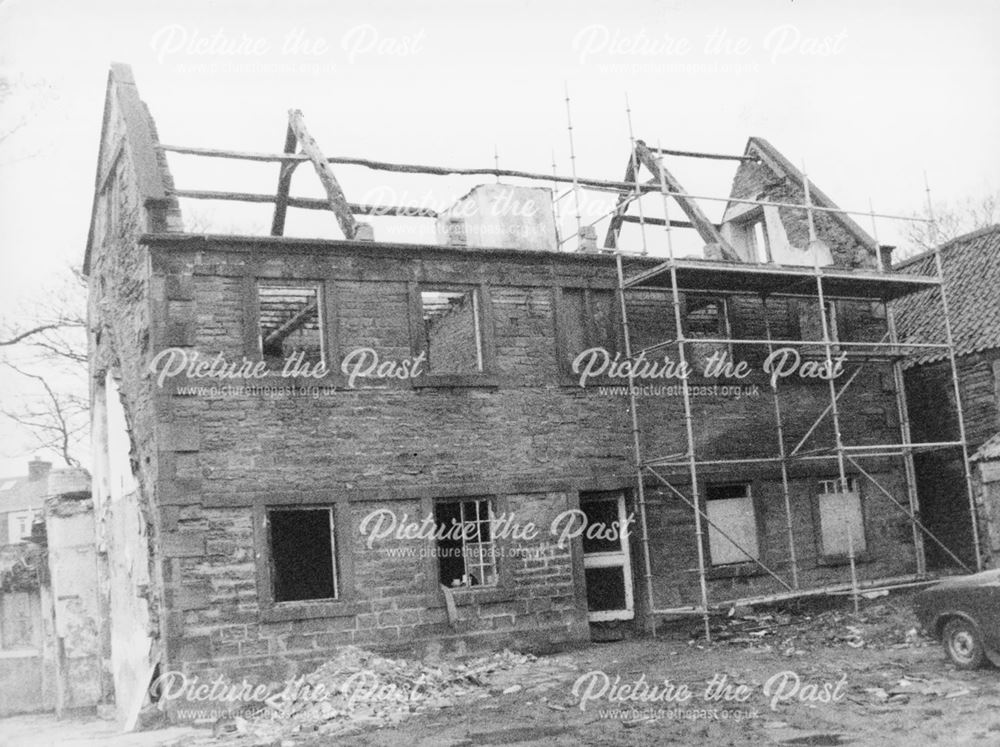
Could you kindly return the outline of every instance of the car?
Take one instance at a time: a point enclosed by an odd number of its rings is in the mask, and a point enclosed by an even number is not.
[[[943,644],[946,654],[959,669],[973,669],[981,667],[988,661],[1000,668],[1000,568],[965,576],[949,577],[918,593],[914,599],[914,611],[922,628]]]

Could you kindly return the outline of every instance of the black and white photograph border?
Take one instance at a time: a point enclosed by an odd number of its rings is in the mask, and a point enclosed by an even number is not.
[[[1000,743],[1000,49],[1000,7],[991,2],[762,0],[482,1],[0,0],[0,747],[94,746],[315,747],[322,745],[995,745]]]

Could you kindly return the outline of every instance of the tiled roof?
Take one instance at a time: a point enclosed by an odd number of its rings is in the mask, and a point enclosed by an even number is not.
[[[952,331],[956,355],[966,355],[990,349],[1000,349],[1000,225],[995,225],[964,235],[946,243],[940,248]],[[944,343],[946,338],[940,299],[936,289],[912,295],[893,302],[900,339]],[[898,265],[896,269],[901,272],[930,275],[935,274],[934,252],[926,252]],[[907,361],[906,366],[933,362],[947,358],[946,350],[930,350],[924,354],[911,356]]]
[[[1000,459],[1000,432],[998,432],[980,447],[971,458],[971,461]]]
[[[26,476],[17,478],[0,478],[0,513],[19,511],[30,508],[37,509],[41,508],[44,504],[47,482],[43,480],[30,481]]]

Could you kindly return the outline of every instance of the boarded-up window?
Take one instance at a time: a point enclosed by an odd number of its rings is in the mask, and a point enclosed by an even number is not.
[[[848,478],[846,492],[840,490],[840,479],[822,480],[819,484],[818,509],[821,550],[823,556],[848,556],[850,550],[849,537],[853,541],[853,554],[858,555],[867,551],[861,496],[854,478]]]
[[[313,366],[324,362],[324,355],[319,286],[308,284],[292,284],[280,281],[260,280],[258,284],[259,342],[261,353],[269,369],[282,369],[289,358],[295,356],[300,368],[304,363]]]
[[[420,292],[423,328],[423,344],[427,362],[427,369],[430,374],[473,374],[483,372],[484,367],[479,295],[475,289],[460,291],[428,288]]]
[[[572,288],[565,288],[561,290],[558,312],[558,321],[563,359],[562,363],[564,372],[571,373],[573,362],[580,353],[591,348],[604,348],[612,358],[619,352],[618,338],[618,296],[615,290]]]
[[[739,483],[722,485],[709,485],[706,490],[705,499],[706,513],[710,522],[708,530],[709,546],[709,553],[712,565],[722,565],[752,561],[759,559],[756,519],[749,484]]]

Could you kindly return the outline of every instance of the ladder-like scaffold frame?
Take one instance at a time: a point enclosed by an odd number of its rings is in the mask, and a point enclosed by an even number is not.
[[[703,618],[706,640],[711,640],[710,616],[713,606],[709,598],[704,536],[706,523],[786,589],[782,593],[715,602],[715,608],[839,592],[850,592],[856,608],[862,588],[903,586],[927,576],[924,537],[934,542],[964,570],[972,570],[920,521],[913,456],[916,451],[961,448],[977,571],[983,566],[961,397],[940,249],[934,249],[936,275],[928,286],[925,276],[923,287],[935,288],[940,295],[946,343],[899,342],[889,293],[878,299],[884,305],[887,331],[879,343],[833,341],[825,299],[853,299],[852,295],[829,294],[825,279],[843,274],[814,264],[810,271],[816,294],[757,291],[764,305],[765,339],[696,338],[697,343],[765,345],[771,354],[775,344],[816,347],[821,343],[828,371],[833,367],[834,348],[867,351],[890,358],[901,442],[870,445],[848,445],[843,442],[838,401],[868,360],[853,373],[839,390],[833,378],[828,378],[830,403],[791,452],[786,449],[781,403],[776,380],[771,382],[778,450],[777,457],[700,460],[696,453],[690,384],[685,376],[681,380],[687,450],[665,458],[644,458],[638,413],[639,399],[633,374],[629,380],[629,397],[636,476],[636,496],[639,511],[648,625],[655,634],[657,616],[695,614]],[[907,516],[913,532],[916,575],[861,582],[858,578],[852,531],[847,531],[850,583],[809,588],[800,587],[792,521],[788,466],[792,460],[813,461],[836,460],[841,490],[847,491],[847,462]],[[699,486],[699,467],[768,464],[780,465],[791,574],[790,583],[751,554],[708,517]],[[694,511],[701,604],[666,608],[657,607],[653,588],[647,516],[646,483],[650,476]],[[912,442],[903,377],[903,351],[941,348],[948,352],[959,434],[958,441]],[[679,281],[679,270],[694,264],[711,274],[709,263],[676,259],[670,229],[679,224],[670,220],[669,199],[677,196],[664,179],[665,169],[657,168],[664,218],[652,224],[665,227],[667,260],[632,277],[626,277],[622,258],[630,255],[619,248],[610,229],[608,243],[615,253],[622,328],[626,358],[634,359],[625,292],[630,288],[669,287],[676,339],[655,343],[651,348],[677,344],[678,363],[684,368],[691,339],[686,336],[682,319],[681,292],[710,292],[717,295],[754,295],[753,291],[690,286]],[[811,296],[817,300],[823,340],[773,340],[766,308],[768,296]],[[902,457],[908,504],[904,505],[858,462],[865,458]],[[829,454],[799,454],[800,450],[821,421],[829,415],[833,425],[834,443]],[[810,205],[808,177],[804,177],[805,205],[781,204],[807,212],[811,244],[816,240],[812,211],[850,212]],[[658,471],[664,467],[686,469],[691,493],[687,496]],[[641,197],[637,168],[633,172],[634,194],[623,192],[616,209],[617,226],[626,221],[624,211],[630,200]],[[767,272],[766,266],[718,264],[719,273],[745,272],[748,276]],[[871,279],[870,273],[856,273],[858,284]],[[643,233],[647,222],[640,211],[638,222]],[[767,206],[769,201],[737,200]]]

